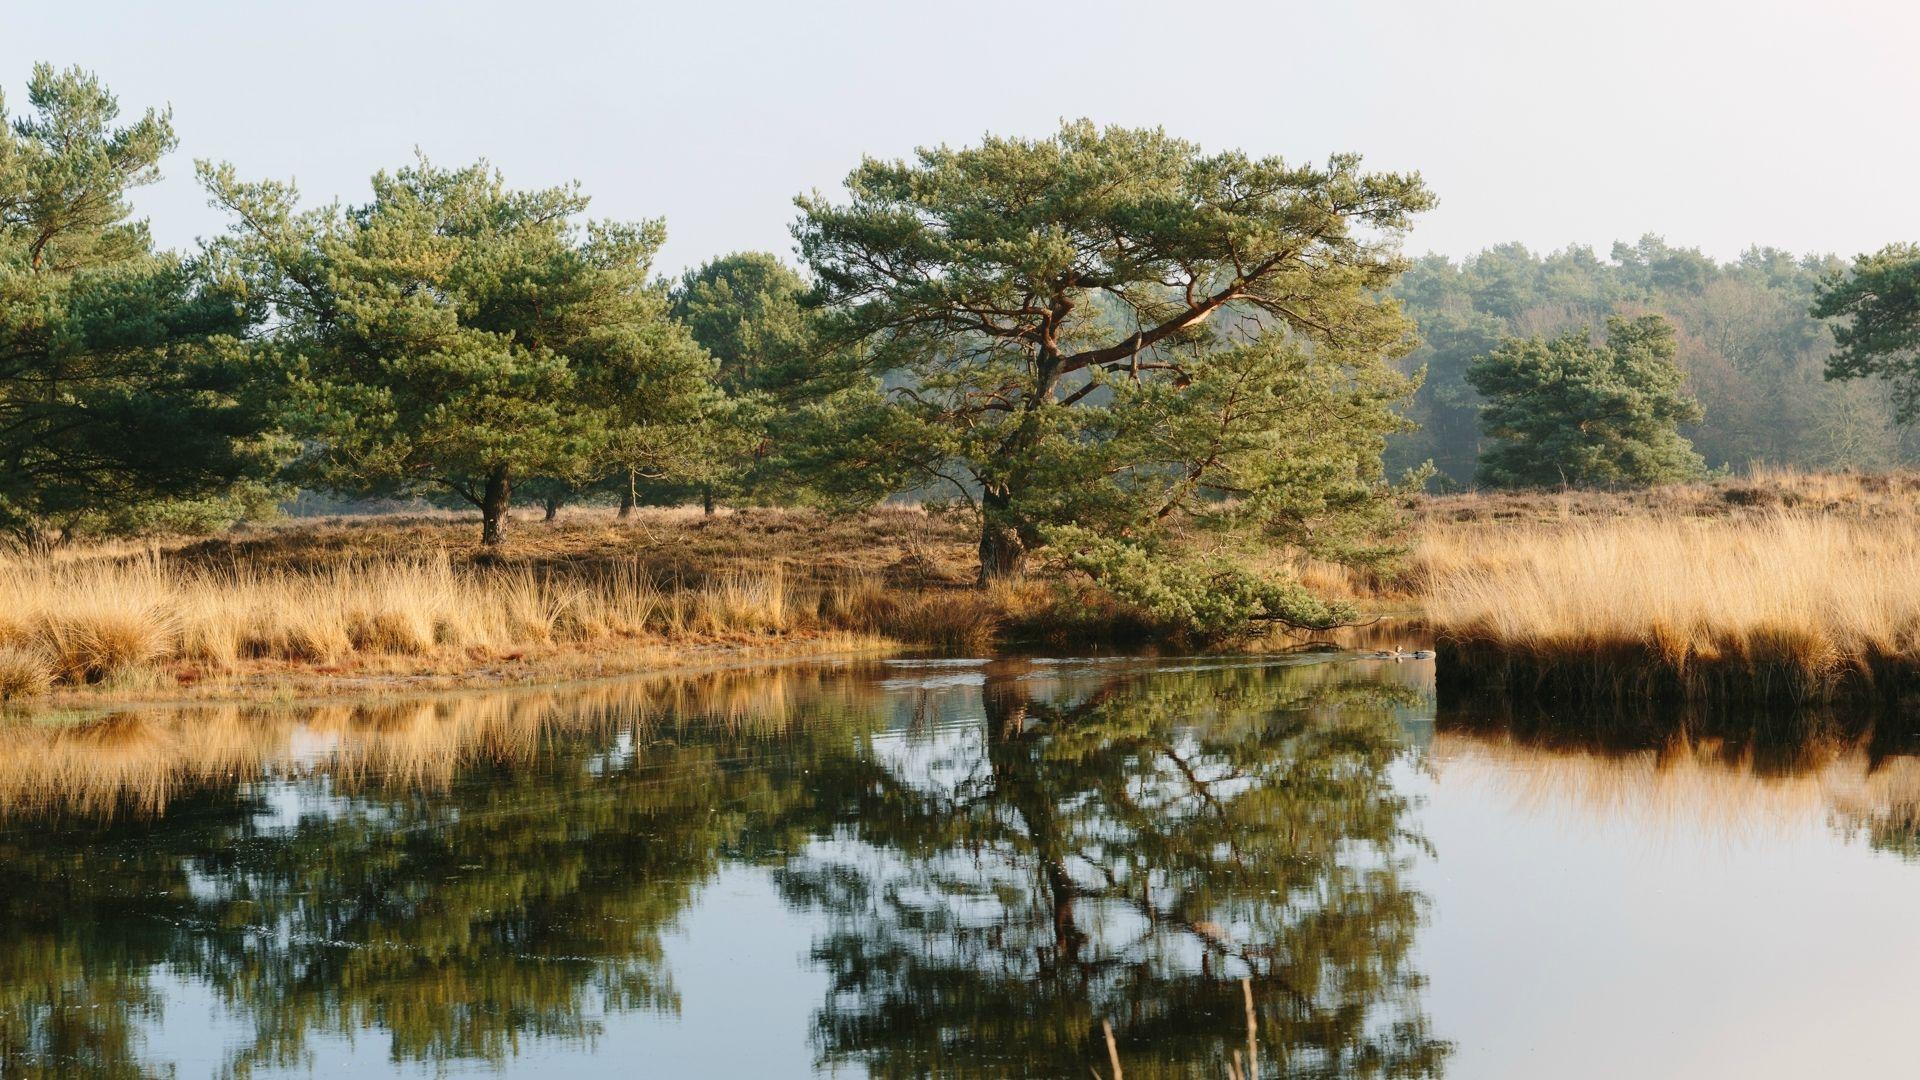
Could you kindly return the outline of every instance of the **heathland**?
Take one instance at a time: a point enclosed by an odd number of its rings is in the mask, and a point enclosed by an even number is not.
[[[665,222],[596,220],[579,185],[518,189],[485,160],[448,167],[423,158],[373,173],[365,202],[312,203],[294,185],[202,159],[196,173],[229,226],[187,251],[160,250],[130,200],[177,147],[170,112],[129,115],[93,73],[41,64],[0,136],[0,696],[236,694],[561,677],[744,656],[900,648],[932,651],[1289,648],[1392,615],[1423,620],[1440,652],[1442,687],[1590,698],[1753,699],[1799,703],[1902,694],[1920,656],[1908,474],[1846,472],[1914,463],[1920,368],[1903,328],[1920,324],[1920,247],[1897,244],[1850,261],[1757,248],[1726,265],[1658,239],[1540,256],[1506,244],[1459,263],[1407,257],[1404,239],[1437,198],[1419,173],[1369,170],[1351,153],[1312,163],[1203,147],[1162,130],[1070,122],[1044,138],[1000,137],[855,162],[839,189],[796,197],[794,261],[763,251],[718,255],[672,279],[656,271]],[[280,515],[318,503],[463,509],[326,521]],[[1756,460],[1838,472],[1768,472]]]
[[[1911,540],[1920,524],[1920,477],[1910,473],[1859,476],[1760,472],[1748,478],[1614,495],[1455,497],[1429,503],[1412,582],[1440,651],[1442,689],[1631,704],[1651,700],[1791,704],[1896,699],[1920,685],[1920,562]]]
[[[1004,649],[1293,648],[1329,635],[1297,630],[1199,640],[1065,566],[982,588],[975,579],[977,523],[967,511],[890,506],[844,517],[796,509],[641,509],[622,519],[610,508],[576,508],[517,526],[508,545],[483,548],[461,514],[432,513],[286,521],[203,539],[85,547],[0,562],[0,692],[8,696],[238,696],[545,680],[750,658],[899,649],[976,655]],[[1409,552],[1397,562],[1363,572],[1274,548],[1262,570],[1286,573],[1352,605],[1380,644],[1413,648],[1430,635],[1441,652],[1442,686],[1593,698],[1764,699],[1799,703],[1901,693],[1920,671],[1920,565],[1909,539],[1920,525],[1920,474],[1775,473],[1634,491],[1440,495],[1415,500]]]
[[[476,545],[470,515],[435,513],[292,521],[207,538],[72,547],[55,553],[0,556],[0,700],[82,691],[87,697],[214,696],[360,691],[401,685],[433,686],[578,677],[749,658],[909,649],[976,655],[998,647],[1082,648],[1182,643],[1182,628],[1121,602],[1088,581],[1042,575],[980,587],[974,575],[978,523],[964,512],[899,507],[842,516],[786,509],[641,509],[621,518],[610,508],[568,508],[550,522],[522,523],[505,546]]]

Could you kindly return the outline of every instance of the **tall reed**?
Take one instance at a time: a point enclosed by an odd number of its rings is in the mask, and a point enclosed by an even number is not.
[[[1495,684],[1582,697],[1813,701],[1899,693],[1920,683],[1920,551],[1906,528],[1882,521],[1779,511],[1742,518],[1622,517],[1568,523],[1433,531],[1419,553],[1429,595],[1425,606],[1441,649],[1441,685]]]
[[[776,571],[758,575],[727,573],[696,586],[671,587],[634,568],[602,568],[587,576],[541,574],[529,569],[458,568],[446,557],[374,560],[305,571],[258,571],[240,565],[214,569],[169,564],[150,554],[124,559],[0,563],[0,698],[21,696],[54,684],[79,685],[134,678],[160,664],[193,664],[216,674],[256,660],[327,666],[372,658],[479,658],[614,639],[684,642],[738,641],[819,628]]]

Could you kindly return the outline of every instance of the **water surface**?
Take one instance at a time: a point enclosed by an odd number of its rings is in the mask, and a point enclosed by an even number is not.
[[[1899,746],[1809,723],[1759,740],[1676,718],[1623,731],[1573,719],[1436,708],[1430,663],[1321,658],[906,662],[745,672],[295,710],[227,706],[0,727],[0,1075],[103,1075],[1050,1076],[1108,1075],[1105,1021],[1129,1077],[1219,1075],[1247,1048],[1246,986],[1254,997],[1262,1076],[1662,1077],[1898,1074],[1911,1064],[1904,1027],[1920,1000],[1919,762]]]

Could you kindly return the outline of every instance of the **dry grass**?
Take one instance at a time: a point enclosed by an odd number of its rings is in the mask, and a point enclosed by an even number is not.
[[[53,666],[44,655],[35,649],[12,646],[0,646],[0,702],[34,697],[49,690],[53,681]]]
[[[708,517],[677,511],[651,511],[621,522],[608,513],[578,512],[550,526],[521,524],[503,553],[479,551],[470,523],[449,516],[353,520],[281,527],[182,545],[119,546],[0,561],[0,701],[75,689],[197,694],[334,681],[349,689],[364,678],[499,677],[504,665],[546,674],[603,674],[660,663],[667,650],[836,650],[891,642],[951,654],[988,652],[1011,618],[1046,607],[1053,593],[1039,587],[983,593],[971,586],[971,531],[966,522],[910,509],[882,509],[850,520],[799,511],[749,511]]]
[[[1597,519],[1658,517],[1721,518],[1752,516],[1778,510],[1873,520],[1920,518],[1920,470],[1879,474],[1802,472],[1790,469],[1757,468],[1744,475],[1703,483],[1669,485],[1616,492],[1585,490],[1465,493],[1422,499],[1416,511],[1427,531],[1453,524],[1545,524]]]
[[[778,569],[757,575],[729,571],[692,587],[664,584],[634,567],[599,567],[591,575],[559,576],[526,568],[458,567],[446,556],[338,565],[310,572],[191,566],[148,555],[125,559],[0,564],[0,594],[9,598],[0,615],[0,697],[24,696],[51,686],[127,685],[169,674],[179,684],[255,671],[266,665],[296,665],[325,673],[446,671],[478,663],[611,643],[674,644],[750,643],[842,632],[818,618],[811,595],[791,589]]]
[[[975,586],[977,522],[966,514],[889,506],[846,518],[799,510],[748,509],[707,516],[688,510],[644,510],[625,520],[606,510],[571,510],[552,523],[515,522],[502,551],[481,550],[473,519],[446,513],[291,522],[195,541],[63,550],[48,558],[0,557],[0,649],[0,697],[100,689],[176,697],[286,690],[320,692],[372,678],[466,682],[512,680],[507,664],[526,675],[609,674],[664,662],[663,651],[772,650],[782,653],[892,644],[950,655],[981,655],[1011,641],[1061,649],[1145,642],[1156,629],[1097,589],[1040,578],[982,591]],[[1287,552],[1275,551],[1267,561],[1301,573]]]
[[[916,507],[890,506],[851,516],[832,516],[808,510],[747,508],[704,516],[697,509],[646,508],[623,520],[604,508],[568,508],[552,523],[515,520],[502,552],[484,552],[478,544],[477,518],[452,513],[350,518],[296,519],[163,549],[165,559],[180,564],[310,572],[335,566],[417,558],[421,552],[444,552],[457,562],[476,561],[535,571],[574,574],[601,567],[636,568],[658,581],[696,584],[724,574],[763,575],[776,572],[798,586],[824,586],[852,578],[873,577],[893,586],[963,586],[973,581],[976,537],[974,522],[963,514],[931,513]]]
[[[1155,629],[1087,583],[1041,581],[983,592],[973,588],[975,523],[966,515],[894,506],[843,519],[801,510],[645,510],[624,521],[603,510],[565,511],[556,523],[515,522],[504,552],[480,551],[473,520],[453,514],[292,522],[187,544],[104,547],[0,565],[0,700],[71,687],[167,690],[387,677],[472,679],[472,672],[606,673],[661,662],[663,650],[762,649],[785,652],[886,641],[951,654],[981,654],[1010,641],[1055,648],[1150,642]],[[1482,685],[1583,697],[1814,701],[1900,693],[1920,678],[1920,578],[1906,539],[1920,529],[1920,472],[1876,476],[1759,471],[1740,479],[1622,493],[1570,492],[1453,495],[1420,501],[1416,554],[1392,574],[1358,573],[1275,549],[1259,568],[1289,571],[1323,595],[1425,610],[1446,657],[1441,676],[1453,687]]]
[[[1579,496],[1587,512],[1518,520],[1435,513],[1461,500],[1433,500],[1411,577],[1439,643],[1442,683],[1605,700],[1658,698],[1808,702],[1898,695],[1920,684],[1920,553],[1911,540],[1920,523],[1920,483],[1913,477],[1823,477],[1779,473],[1745,485],[1665,489],[1608,507],[1601,496]]]

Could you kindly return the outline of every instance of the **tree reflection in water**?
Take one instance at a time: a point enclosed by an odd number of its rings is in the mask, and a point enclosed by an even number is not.
[[[827,1064],[857,1061],[876,1075],[1074,1075],[1101,1059],[1100,1021],[1111,1019],[1128,1076],[1220,1074],[1246,1028],[1239,978],[1250,975],[1259,1009],[1262,1055],[1279,1076],[1422,1076],[1437,1073],[1447,1050],[1428,1030],[1409,957],[1422,902],[1402,879],[1409,853],[1421,846],[1387,770],[1406,745],[1390,707],[1408,693],[1337,667],[1228,666],[1059,684],[1013,665],[996,665],[980,688],[985,722],[948,731],[939,752],[889,764],[881,754],[849,758],[820,785],[835,838],[779,870],[785,896],[828,916],[814,955],[833,973],[833,994],[818,1015],[817,1042]]]
[[[0,776],[0,926],[0,1058],[7,1074],[149,1075],[167,1064],[143,1059],[142,1028],[163,1022],[169,978],[206,985],[249,1029],[227,1059],[232,1073],[308,1060],[317,1036],[379,1031],[396,1062],[508,1061],[528,1039],[594,1046],[607,1012],[678,1009],[662,939],[723,864],[768,868],[788,902],[818,921],[815,957],[833,980],[815,1015],[820,1064],[859,1064],[878,1075],[1079,1075],[1104,1058],[1099,1022],[1112,1021],[1129,1076],[1221,1072],[1245,1034],[1239,978],[1253,979],[1265,1071],[1286,1076],[1420,1076],[1439,1072],[1447,1047],[1430,1033],[1409,955],[1423,905],[1403,876],[1422,844],[1390,771],[1407,746],[1397,719],[1414,698],[1350,665],[1039,665],[1001,661],[940,690],[883,683],[865,674],[782,673],[538,697],[482,698],[300,718],[253,712],[114,722],[132,753],[88,755],[99,729],[17,730],[24,751]],[[227,729],[230,761],[173,753]]]
[[[238,771],[269,782],[223,783],[191,763],[164,760],[183,741],[162,729],[136,740],[159,759],[146,770],[103,755],[104,780],[80,784],[73,762],[52,771],[21,764],[0,779],[73,786],[93,813],[166,804],[163,815],[72,816],[54,791],[0,791],[0,805],[35,808],[0,834],[0,1073],[136,1075],[165,1072],[164,1063],[142,1061],[137,1021],[160,1020],[162,975],[203,983],[252,1030],[230,1053],[229,1072],[303,1062],[316,1035],[381,1031],[396,1062],[505,1061],[529,1038],[592,1044],[603,1012],[678,1006],[660,938],[751,823],[778,823],[795,815],[816,736],[841,743],[855,737],[846,717],[873,713],[816,684],[796,704],[765,686],[743,703],[723,685],[704,695],[649,691],[615,696],[481,698],[311,716],[290,732],[285,718],[194,712],[179,723],[233,726],[236,743],[253,752],[278,723],[281,747],[323,741],[334,748],[316,768],[296,760]],[[16,731],[42,761],[61,761],[69,739],[93,746],[97,731]],[[760,844],[778,846],[779,828],[761,829]]]

